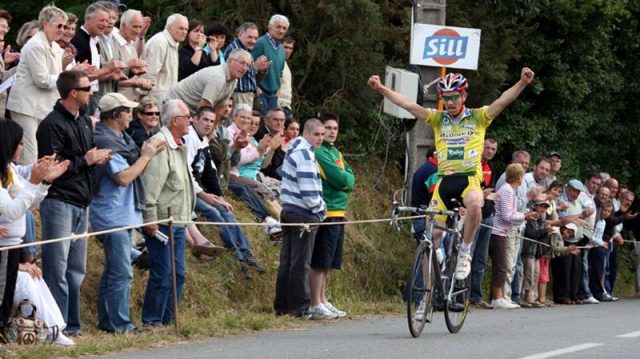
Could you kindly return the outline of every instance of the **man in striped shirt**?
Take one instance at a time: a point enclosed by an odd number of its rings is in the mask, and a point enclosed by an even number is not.
[[[236,105],[240,103],[246,103],[253,107],[253,102],[257,89],[257,81],[256,76],[260,73],[262,78],[269,67],[271,63],[264,55],[255,58],[253,63],[243,77],[239,79],[233,96],[233,100]],[[234,49],[242,49],[251,52],[256,44],[259,35],[259,31],[257,25],[251,22],[245,22],[237,29],[238,37],[230,43],[224,51],[224,57],[226,61],[231,53]]]
[[[315,149],[321,146],[325,132],[323,124],[317,119],[308,119],[304,126],[303,136],[295,138],[289,145],[282,167],[281,199],[283,206],[280,223],[318,223],[324,220],[326,216],[326,205],[323,199],[322,183],[314,153]],[[299,317],[307,314],[310,302],[310,292],[308,278],[310,270],[310,261],[317,228],[305,228],[301,226],[285,226],[280,255],[280,264],[277,277],[274,305],[276,315],[290,314]]]

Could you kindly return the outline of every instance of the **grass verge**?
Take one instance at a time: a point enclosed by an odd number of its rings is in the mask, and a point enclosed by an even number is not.
[[[0,347],[0,357],[27,358],[77,357],[174,344],[189,341],[198,341],[213,337],[266,330],[293,328],[306,324],[305,320],[274,316],[272,307],[279,256],[279,245],[270,243],[261,227],[245,227],[244,231],[252,246],[256,258],[264,264],[268,271],[264,274],[254,273],[253,280],[245,280],[236,259],[230,253],[210,262],[200,262],[187,251],[187,270],[182,302],[179,309],[180,331],[176,333],[173,326],[135,335],[112,335],[97,330],[97,294],[103,259],[102,249],[94,238],[89,238],[88,271],[81,289],[82,303],[83,336],[76,340],[77,345],[71,349],[48,345],[30,347],[13,345]],[[347,225],[343,270],[334,272],[330,278],[331,301],[354,317],[372,314],[399,313],[402,309],[398,288],[404,285],[415,243],[408,234],[393,230],[388,223]],[[357,182],[347,216],[352,220],[389,217],[392,192],[402,186],[402,175],[398,173],[387,174],[383,179],[379,173],[380,163],[370,158],[365,165],[352,164],[357,177]],[[148,272],[135,270],[131,293],[131,313],[134,323],[139,324]],[[233,201],[239,223],[255,221],[250,212],[243,204]],[[217,244],[222,244],[214,227],[201,226],[202,231]]]

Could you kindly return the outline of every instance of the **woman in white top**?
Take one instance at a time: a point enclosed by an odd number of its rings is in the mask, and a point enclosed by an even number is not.
[[[45,183],[49,183],[64,173],[69,168],[69,161],[59,162],[55,160],[54,155],[41,158],[38,162],[30,166],[17,166],[12,163],[20,156],[23,150],[23,130],[15,121],[0,118],[0,227],[4,227],[0,232],[0,297],[2,301],[0,308],[0,323],[5,324],[9,320],[14,300],[14,294],[19,292],[16,288],[20,255],[20,249],[3,250],[4,247],[20,244],[26,231],[25,214],[30,208],[38,203],[46,196],[48,187]],[[64,322],[58,323],[45,322],[48,324],[64,325]]]
[[[6,107],[11,113],[11,118],[19,124],[24,130],[24,153],[18,161],[19,164],[26,165],[34,163],[37,157],[36,131],[39,124],[52,110],[55,103],[60,97],[56,87],[56,81],[63,68],[63,51],[56,41],[60,39],[67,23],[67,16],[64,11],[52,5],[43,8],[40,12],[38,20],[39,24],[39,30],[24,46],[21,51],[21,59],[16,72],[16,81],[11,90]],[[83,70],[88,70],[86,63],[76,69]]]

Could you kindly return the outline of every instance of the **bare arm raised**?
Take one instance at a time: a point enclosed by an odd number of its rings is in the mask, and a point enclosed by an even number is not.
[[[521,92],[533,81],[535,74],[530,68],[524,67],[521,72],[521,77],[519,81],[509,89],[503,92],[501,96],[492,103],[488,108],[487,113],[491,118],[495,118],[497,116],[520,95]]]
[[[415,116],[417,119],[424,120],[427,116],[431,110],[427,109],[412,101],[405,96],[386,87],[382,84],[378,75],[372,75],[368,81],[368,85],[373,89],[395,104],[403,108]]]

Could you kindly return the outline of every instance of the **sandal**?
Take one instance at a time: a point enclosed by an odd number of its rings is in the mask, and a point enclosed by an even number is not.
[[[568,299],[564,299],[559,301],[558,300],[558,304],[569,305],[577,304],[572,300]]]
[[[541,308],[545,307],[545,304],[541,303],[537,301],[535,301],[531,303],[531,308]]]
[[[526,302],[523,301],[519,303],[520,307],[523,308],[531,308],[533,304]]]
[[[580,305],[585,304],[583,300],[578,299],[574,301],[574,303]]]
[[[549,300],[544,300],[546,301],[539,301],[539,303],[546,307],[554,307],[555,305],[553,301]]]

